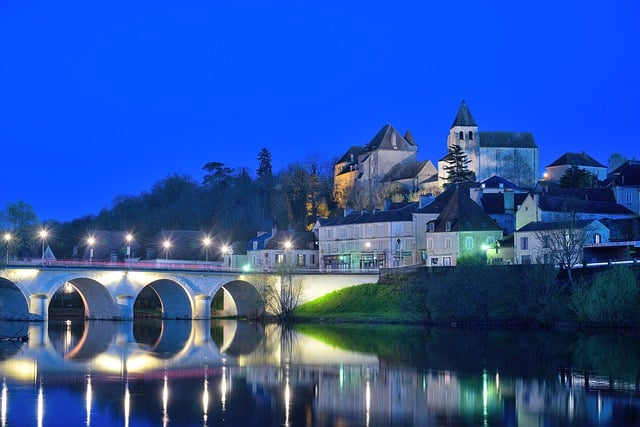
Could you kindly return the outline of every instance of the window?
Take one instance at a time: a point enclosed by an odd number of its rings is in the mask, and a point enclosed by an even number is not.
[[[451,266],[451,257],[443,257],[443,266]]]
[[[285,262],[285,255],[283,254],[276,254],[276,263],[279,264],[284,264]]]
[[[474,241],[473,243],[473,238],[472,236],[468,236],[466,237],[465,238],[465,248],[468,249],[473,249]]]
[[[594,243],[596,244],[600,244],[602,239],[602,238],[601,234],[597,233],[595,233],[594,238]]]
[[[299,266],[305,266],[306,264],[306,258],[305,254],[298,254],[297,257],[296,265]]]
[[[450,238],[446,238],[444,241],[444,248],[447,249],[451,249],[451,240]]]
[[[488,236],[486,241],[487,243],[487,245],[491,246],[495,244],[495,237],[493,236]]]
[[[464,140],[464,133],[465,132],[461,131],[459,133],[459,138],[460,140]]]
[[[257,250],[258,244],[257,240],[256,242],[255,240],[253,243],[253,249],[254,251]]]
[[[445,231],[447,231],[447,232],[451,231],[451,222],[449,221],[448,220],[445,224]]]
[[[469,140],[473,140],[473,133],[471,130],[469,133]]]
[[[434,239],[432,238],[428,238],[427,241],[427,250],[433,250],[434,246]]]
[[[528,248],[528,237],[521,237],[520,240],[520,249],[525,250],[529,249]]]
[[[632,204],[633,200],[633,195],[631,194],[626,194],[626,203],[628,204]]]
[[[310,261],[311,265],[315,265],[316,264],[315,255],[316,254],[311,254],[310,257]]]
[[[432,257],[431,260],[431,265],[436,266],[438,265],[438,258],[436,257]]]
[[[521,258],[521,264],[531,264],[531,256],[529,255],[522,255]]]
[[[433,222],[431,222],[427,224],[428,228],[429,233],[430,232],[434,232],[435,226]]]

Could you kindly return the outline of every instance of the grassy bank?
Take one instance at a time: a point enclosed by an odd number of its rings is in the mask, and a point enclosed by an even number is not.
[[[446,269],[422,269],[409,273],[397,273],[384,275],[377,284],[366,284],[340,290],[300,306],[295,310],[295,316],[300,320],[367,322],[483,323],[548,325],[567,322],[601,326],[628,326],[637,327],[640,323],[640,313],[635,309],[640,303],[640,281],[637,267],[616,267],[600,270],[588,270],[574,274],[577,278],[573,283],[551,266],[541,265],[515,266],[463,266]]]

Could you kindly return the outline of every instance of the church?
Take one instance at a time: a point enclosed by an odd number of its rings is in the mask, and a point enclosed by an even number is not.
[[[447,146],[459,145],[465,153],[470,161],[467,168],[475,173],[477,182],[481,182],[495,175],[506,179],[524,188],[533,188],[538,180],[539,158],[538,148],[531,133],[527,132],[506,132],[486,131],[480,132],[478,127],[464,99],[459,108],[448,135]],[[444,183],[443,168],[446,164],[447,155],[438,162],[439,179]]]

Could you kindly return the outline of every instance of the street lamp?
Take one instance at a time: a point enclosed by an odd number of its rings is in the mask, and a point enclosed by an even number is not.
[[[90,236],[87,240],[89,247],[89,262],[91,265],[94,253],[94,245],[96,240],[95,239],[93,236]]]
[[[47,237],[48,233],[46,229],[42,229],[39,233],[39,235],[42,241],[42,265],[44,265],[45,253],[45,241]]]
[[[291,264],[290,260],[286,259],[288,258],[288,251],[291,249],[292,245],[291,241],[287,240],[284,244],[285,250],[285,265],[291,265]]]
[[[133,240],[133,235],[130,233],[128,233],[125,238],[127,243],[126,253],[126,257],[130,259],[131,257],[131,243]]]
[[[171,242],[169,240],[165,240],[163,243],[163,246],[165,250],[165,260],[168,260],[168,252],[171,246]]]
[[[9,244],[12,237],[10,233],[8,232],[7,231],[4,235],[4,239],[6,243],[6,262],[8,265],[9,261]]]
[[[202,242],[205,248],[205,262],[209,263],[208,262],[208,255],[209,247],[211,244],[212,243],[210,238],[209,237],[205,237]]]
[[[225,245],[222,248],[223,255],[228,256],[229,258],[228,266],[231,267],[231,262],[233,253],[233,249],[231,246]]]

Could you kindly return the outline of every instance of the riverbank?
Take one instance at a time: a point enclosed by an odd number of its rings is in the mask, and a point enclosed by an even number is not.
[[[566,275],[547,265],[518,265],[514,266],[464,266],[443,269],[419,269],[409,272],[384,274],[376,284],[367,284],[339,290],[302,305],[295,310],[296,320],[321,322],[421,323],[454,326],[466,326],[591,327],[640,328],[640,314],[636,309],[640,301],[640,271],[637,265],[574,271],[574,282],[569,281]]]

